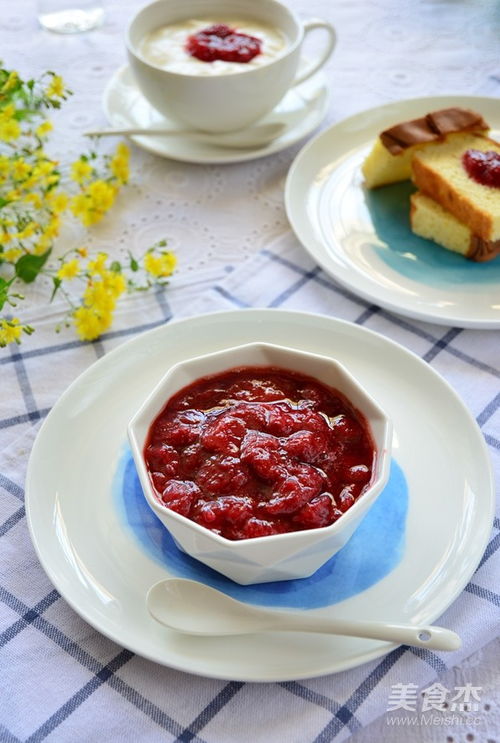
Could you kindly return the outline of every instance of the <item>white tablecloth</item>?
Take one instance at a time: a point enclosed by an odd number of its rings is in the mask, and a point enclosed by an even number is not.
[[[238,741],[401,741],[401,730],[388,724],[388,698],[394,684],[414,683],[423,688],[437,678],[447,690],[470,685],[481,688],[477,722],[469,724],[456,719],[446,732],[437,725],[423,724],[405,729],[404,738],[421,741],[493,740],[499,734],[498,631],[498,554],[500,522],[496,522],[483,566],[442,620],[462,632],[465,642],[462,652],[425,659],[409,652],[396,651],[385,659],[338,675],[308,681],[253,685],[209,680],[160,667],[116,646],[89,627],[54,590],[38,563],[29,539],[23,504],[24,475],[31,445],[42,420],[67,386],[97,358],[141,329],[185,315],[234,305],[227,297],[243,297],[239,305],[267,306],[270,292],[286,280],[272,254],[287,257],[298,270],[311,270],[311,261],[291,234],[283,206],[283,184],[289,167],[301,144],[267,158],[233,165],[189,165],[161,159],[133,147],[132,182],[106,220],[93,230],[88,245],[118,254],[126,245],[139,250],[166,236],[179,258],[179,268],[165,294],[126,302],[111,333],[95,344],[79,345],[69,333],[56,337],[52,329],[60,316],[60,305],[46,306],[44,288],[32,291],[27,314],[37,321],[37,332],[20,347],[1,351],[0,448],[0,662],[3,692],[0,698],[0,741],[87,741],[101,738],[146,741],[174,740],[219,743]],[[288,1],[304,18],[313,15],[329,18],[337,27],[340,42],[327,71],[332,100],[325,126],[359,110],[402,98],[449,93],[499,96],[500,86],[498,3],[490,1],[464,2],[376,0]],[[105,26],[91,33],[68,37],[52,35],[39,29],[32,0],[5,3],[0,16],[1,55],[5,65],[31,77],[49,68],[62,73],[75,94],[57,116],[53,148],[58,159],[73,157],[82,150],[82,132],[105,124],[100,101],[107,81],[126,58],[122,39],[127,20],[141,4],[135,0],[107,1]],[[500,466],[499,398],[498,391],[499,334],[495,331],[461,331],[399,319],[378,309],[365,313],[366,305],[331,282],[332,294],[327,304],[307,289],[288,300],[287,306],[329,314],[367,325],[425,357],[430,348],[440,350],[427,358],[456,389],[482,427],[497,474]],[[69,226],[62,239],[65,246],[81,240],[81,232]]]

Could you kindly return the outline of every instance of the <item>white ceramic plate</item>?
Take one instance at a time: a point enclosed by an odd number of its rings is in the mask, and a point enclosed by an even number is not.
[[[358,295],[396,313],[425,321],[467,328],[500,328],[500,256],[488,263],[476,264],[412,234],[409,225],[409,182],[368,191],[364,187],[360,167],[380,131],[398,122],[421,116],[428,112],[452,106],[462,106],[481,112],[492,128],[492,136],[500,140],[500,108],[496,99],[477,97],[450,97],[446,96],[399,101],[357,114],[328,128],[307,144],[297,156],[288,174],[285,192],[286,210],[293,229],[304,246],[319,265],[341,283]]]
[[[320,125],[326,115],[328,108],[328,94],[324,74],[320,72],[304,83],[289,91],[272,112],[261,119],[259,123],[284,122],[288,124],[283,134],[265,146],[253,148],[230,149],[206,143],[198,143],[179,136],[160,137],[148,136],[135,136],[131,139],[141,147],[155,154],[183,162],[213,164],[233,163],[251,160],[278,152],[306,137]],[[177,127],[176,123],[167,119],[154,109],[142,95],[137,86],[130,68],[126,66],[119,69],[111,79],[104,93],[103,103],[105,114],[110,124],[117,127],[137,126],[144,127],[159,125]]]
[[[122,520],[112,489],[125,445],[127,422],[169,366],[191,356],[257,340],[274,343],[293,337],[296,348],[333,356],[345,364],[388,413],[394,421],[394,456],[408,483],[408,512],[402,557],[382,580],[342,601],[312,611],[321,615],[392,620],[396,622],[433,622],[462,591],[482,556],[491,528],[493,513],[493,482],[487,451],[477,424],[448,384],[421,360],[392,341],[359,326],[323,316],[277,310],[248,310],[210,314],[161,326],[119,346],[89,368],[66,391],[44,422],[31,454],[27,479],[26,508],[32,539],[42,565],[59,592],[81,616],[103,634],[140,655],[168,666],[208,677],[262,682],[313,677],[350,668],[389,652],[393,644],[349,638],[278,633],[221,639],[183,636],[158,625],[147,613],[144,598],[149,587],[164,576],[176,575],[151,557]],[[267,584],[268,601],[273,604],[272,584]]]

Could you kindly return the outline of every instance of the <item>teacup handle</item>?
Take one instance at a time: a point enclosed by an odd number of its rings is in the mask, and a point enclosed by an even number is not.
[[[304,37],[311,32],[318,29],[322,29],[326,31],[328,35],[328,40],[324,49],[317,59],[307,66],[307,67],[302,73],[298,75],[293,84],[295,86],[310,78],[314,74],[327,62],[333,51],[336,44],[337,39],[335,30],[332,24],[321,19],[314,18],[303,22],[304,33]]]

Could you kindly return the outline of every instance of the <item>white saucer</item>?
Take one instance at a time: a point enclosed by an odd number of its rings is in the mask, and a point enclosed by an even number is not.
[[[145,598],[148,588],[163,577],[180,575],[172,565],[156,561],[129,527],[138,521],[133,499],[116,500],[116,476],[126,450],[126,425],[146,396],[171,365],[196,355],[258,340],[277,344],[290,337],[298,349],[332,355],[345,364],[394,421],[394,458],[403,473],[407,486],[408,507],[399,560],[381,579],[335,603],[312,609],[299,603],[299,610],[338,618],[360,617],[426,624],[435,620],[459,595],[477,567],[490,534],[493,515],[494,492],[490,461],[480,428],[451,387],[429,365],[393,341],[360,326],[324,316],[278,310],[250,309],[204,315],[164,325],[118,346],[83,373],[54,406],[40,430],[30,458],[26,489],[26,512],[34,546],[43,567],[56,588],[79,615],[106,636],[143,657],[180,670],[214,678],[267,682],[320,676],[356,666],[392,651],[394,644],[346,637],[302,635],[298,641],[285,632],[222,638],[186,637],[158,625],[147,612]],[[328,571],[319,585],[322,591],[340,584]],[[389,535],[399,532],[385,510],[379,529],[390,528]],[[245,590],[238,598],[252,602],[253,587],[238,587]],[[301,580],[293,588],[293,599],[301,599],[304,590]],[[121,472],[119,494],[134,475]],[[268,602],[273,604],[273,584],[267,584]],[[166,529],[155,532],[161,544],[166,538]],[[276,586],[278,599],[285,587]]]
[[[364,186],[360,167],[379,132],[396,122],[415,118],[427,112],[455,106],[473,109],[481,113],[492,128],[492,137],[500,140],[500,113],[497,99],[471,96],[444,96],[398,101],[356,114],[326,129],[305,145],[290,168],[285,189],[285,201],[288,218],[297,237],[316,262],[342,284],[365,299],[398,314],[425,321],[466,328],[500,329],[500,256],[487,263],[475,263],[414,235],[409,226],[409,194],[412,187],[408,182],[369,191]]]
[[[262,119],[258,123],[281,122],[285,116],[290,122],[282,135],[265,146],[253,148],[229,149],[206,143],[199,143],[177,136],[162,137],[156,136],[133,136],[132,140],[139,146],[155,154],[180,161],[204,164],[215,164],[232,163],[251,160],[278,152],[304,138],[318,127],[326,115],[328,108],[328,91],[324,74],[320,72],[309,80],[289,91],[272,112]],[[165,118],[151,106],[139,91],[129,67],[125,66],[119,69],[111,79],[105,90],[103,100],[105,114],[111,126],[120,127],[134,126],[147,127],[157,125],[176,126],[176,123]]]

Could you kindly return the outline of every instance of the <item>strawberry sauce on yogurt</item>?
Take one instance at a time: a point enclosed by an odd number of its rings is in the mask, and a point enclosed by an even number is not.
[[[376,453],[367,422],[341,393],[307,376],[276,367],[241,367],[198,380],[171,397],[151,426],[144,450],[144,457],[157,498],[167,507],[231,541],[327,526],[334,522],[355,503],[370,483]]]
[[[229,62],[247,63],[261,53],[262,43],[260,39],[254,36],[239,32],[225,24],[218,23],[203,29],[188,37],[186,44],[186,51],[192,56],[206,62],[221,60]]]
[[[140,54],[148,62],[167,71],[189,75],[210,76],[238,74],[250,68],[263,66],[273,61],[285,51],[289,42],[280,29],[250,20],[227,19],[223,21],[215,19],[189,19],[157,28],[144,36],[139,45]]]

